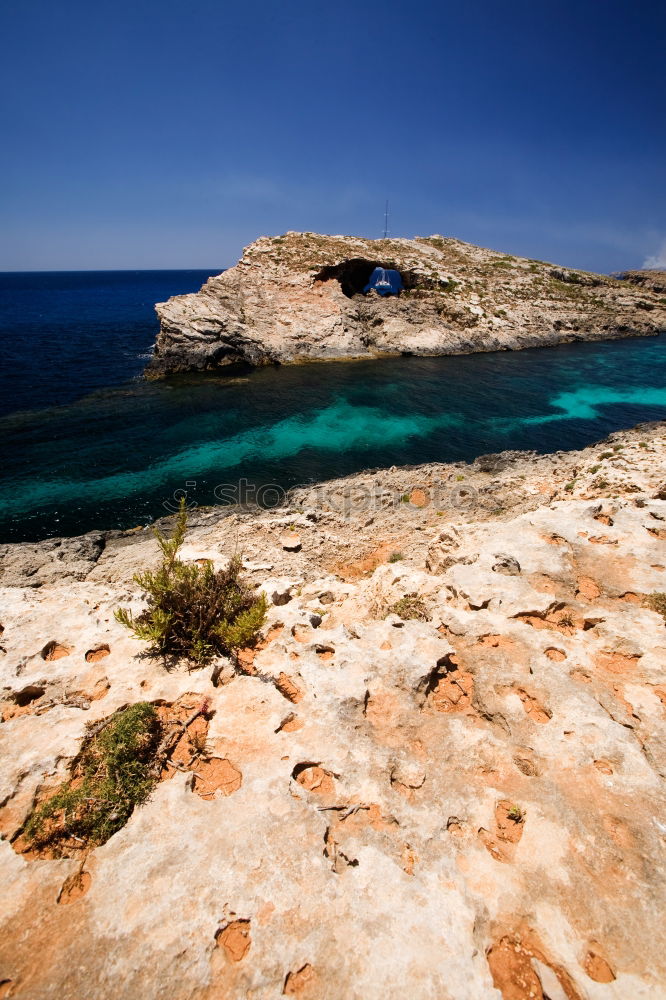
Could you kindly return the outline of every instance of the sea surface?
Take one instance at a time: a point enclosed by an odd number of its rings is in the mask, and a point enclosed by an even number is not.
[[[481,454],[512,448],[544,452],[577,448],[639,422],[666,418],[666,336],[447,358],[406,358],[265,368],[236,375],[195,374],[152,383],[141,378],[158,326],[152,306],[170,295],[197,290],[212,271],[99,272],[0,274],[0,339],[3,361],[0,383],[0,541],[33,540],[103,528],[125,528],[146,524],[172,509],[181,493],[199,506],[238,499],[271,503],[285,488],[383,466],[472,459]]]

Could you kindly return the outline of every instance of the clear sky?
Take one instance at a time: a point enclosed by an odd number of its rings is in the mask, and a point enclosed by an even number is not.
[[[391,235],[451,235],[499,250],[607,272],[666,260],[666,6],[662,0],[431,0],[327,3],[307,0],[3,0],[1,22],[0,270],[101,268],[220,267],[234,263],[244,245],[264,234],[301,230],[381,236],[385,196],[391,200]]]

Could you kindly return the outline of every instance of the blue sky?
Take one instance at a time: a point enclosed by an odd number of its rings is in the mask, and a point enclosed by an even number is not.
[[[186,0],[5,0],[0,26],[4,43],[0,62],[3,152],[0,162],[0,270],[227,266],[253,238],[290,229],[381,236],[385,196],[391,203],[390,232],[402,236],[442,233],[501,250],[602,271],[666,262],[665,4],[643,0],[563,0],[556,4],[536,0],[351,3]]]

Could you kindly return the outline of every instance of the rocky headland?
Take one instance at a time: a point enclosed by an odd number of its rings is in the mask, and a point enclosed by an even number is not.
[[[388,469],[297,491],[277,510],[213,509],[194,511],[182,558],[223,564],[242,551],[246,575],[270,602],[259,645],[197,671],[182,663],[166,667],[113,619],[117,606],[143,607],[132,573],[158,563],[157,543],[145,529],[2,547],[0,858],[1,877],[0,996],[24,1000],[219,1000],[298,998],[302,1000],[492,1000],[657,1000],[666,996],[666,621],[666,425],[652,423],[579,451],[541,456],[521,452],[484,456],[473,463]],[[123,706],[148,701],[182,733],[151,796],[107,842],[94,850],[75,842],[60,856],[28,849],[22,833],[28,815],[70,772],[86,733]]]
[[[277,238],[261,238],[245,249],[239,264],[208,280],[198,293],[178,296],[156,306],[161,326],[146,374],[155,377],[181,371],[214,369],[240,363],[256,365],[401,355],[449,355],[553,345],[578,340],[597,340],[657,334],[666,328],[665,273],[632,271],[623,276],[610,277],[494,252],[451,238],[365,240],[358,238],[290,232]],[[361,293],[376,265],[400,270],[405,289],[396,297]]]

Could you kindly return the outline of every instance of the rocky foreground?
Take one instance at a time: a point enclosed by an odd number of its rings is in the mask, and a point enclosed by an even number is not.
[[[657,334],[666,328],[666,275],[662,272],[629,272],[624,280],[498,253],[450,238],[365,240],[356,238],[291,232],[277,238],[261,238],[246,249],[238,265],[207,281],[198,293],[174,297],[156,306],[161,327],[147,372],[151,376],[244,363],[255,365],[398,355],[450,355],[551,345],[579,340],[597,340]],[[399,296],[382,298],[377,293],[361,294],[375,265],[399,269],[405,288]]]
[[[666,625],[658,595],[666,592],[666,424],[642,426],[577,453],[489,455],[473,463],[386,470],[296,492],[280,511],[198,511],[182,556],[222,563],[239,547],[248,575],[268,596],[271,608],[259,647],[201,670],[163,667],[112,618],[118,604],[142,607],[131,573],[157,561],[157,543],[144,531],[3,547],[0,801],[2,912],[0,996],[25,999],[270,1000],[283,996],[326,1000],[527,998],[644,1000],[666,997],[666,744]],[[150,701],[183,722],[183,737],[152,796],[104,846],[57,859],[27,851],[21,831],[31,807],[66,776],[89,723],[138,701]]]

